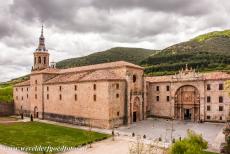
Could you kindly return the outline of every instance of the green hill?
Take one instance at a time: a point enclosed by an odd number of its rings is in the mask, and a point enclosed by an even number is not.
[[[115,47],[117,48],[112,48],[108,50],[91,54],[87,56],[77,58],[73,58],[64,60],[57,63],[57,67],[60,68],[66,68],[80,66],[94,64],[109,62],[117,61],[122,60],[136,64],[140,64],[140,62],[150,56],[155,54],[157,52],[156,50],[152,50],[137,48],[133,48]]]
[[[183,67],[187,64],[192,67],[200,71],[228,70],[230,70],[230,30],[223,31],[218,31],[205,34],[198,36],[191,40],[186,42],[179,43],[169,47],[154,55],[149,57],[141,62],[142,65],[146,67],[145,74],[156,74],[161,75],[166,74],[170,74],[174,73]]]

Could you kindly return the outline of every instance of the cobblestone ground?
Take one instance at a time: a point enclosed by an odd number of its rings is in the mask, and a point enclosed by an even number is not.
[[[195,131],[197,133],[202,134],[203,138],[208,141],[210,150],[218,151],[221,143],[224,141],[224,136],[222,132],[224,125],[223,123],[196,123],[190,122],[174,121],[173,124],[170,120],[160,119],[149,119],[147,120],[141,121],[131,125],[128,127],[121,127],[117,129],[117,131],[122,132],[129,133],[133,133],[133,132],[137,135],[141,135],[141,136],[145,135],[149,139],[155,139],[161,137],[163,141],[169,142],[171,141],[171,137],[177,139],[180,137],[185,137],[188,129]],[[172,130],[173,127],[173,132]]]

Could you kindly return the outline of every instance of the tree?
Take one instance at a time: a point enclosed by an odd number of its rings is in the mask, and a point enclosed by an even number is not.
[[[169,154],[203,154],[203,150],[206,149],[207,149],[207,145],[208,145],[207,141],[204,140],[201,135],[199,135],[194,132],[190,130],[188,130],[187,135],[187,137],[186,137],[180,141],[180,140],[177,141],[173,144],[172,145],[169,150]]]

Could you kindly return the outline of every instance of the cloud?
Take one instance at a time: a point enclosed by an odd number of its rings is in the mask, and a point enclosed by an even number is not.
[[[41,24],[45,24],[45,29],[46,45],[51,54],[51,60],[57,61],[68,58],[83,56],[97,51],[101,51],[116,46],[137,47],[155,49],[161,49],[178,42],[189,40],[199,34],[215,30],[222,30],[230,27],[230,23],[227,22],[230,14],[230,2],[227,0],[222,0],[221,3],[217,0],[200,0],[199,2],[196,0],[8,0],[1,0],[0,11],[0,27],[0,73],[8,72],[9,75],[0,75],[0,81],[4,81],[30,72],[33,58],[32,54],[36,48],[38,43],[38,38],[40,34]]]

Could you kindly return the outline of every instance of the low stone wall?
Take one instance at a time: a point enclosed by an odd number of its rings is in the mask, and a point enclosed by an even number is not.
[[[0,116],[7,116],[15,114],[14,113],[14,104],[12,103],[1,103],[0,101]]]

